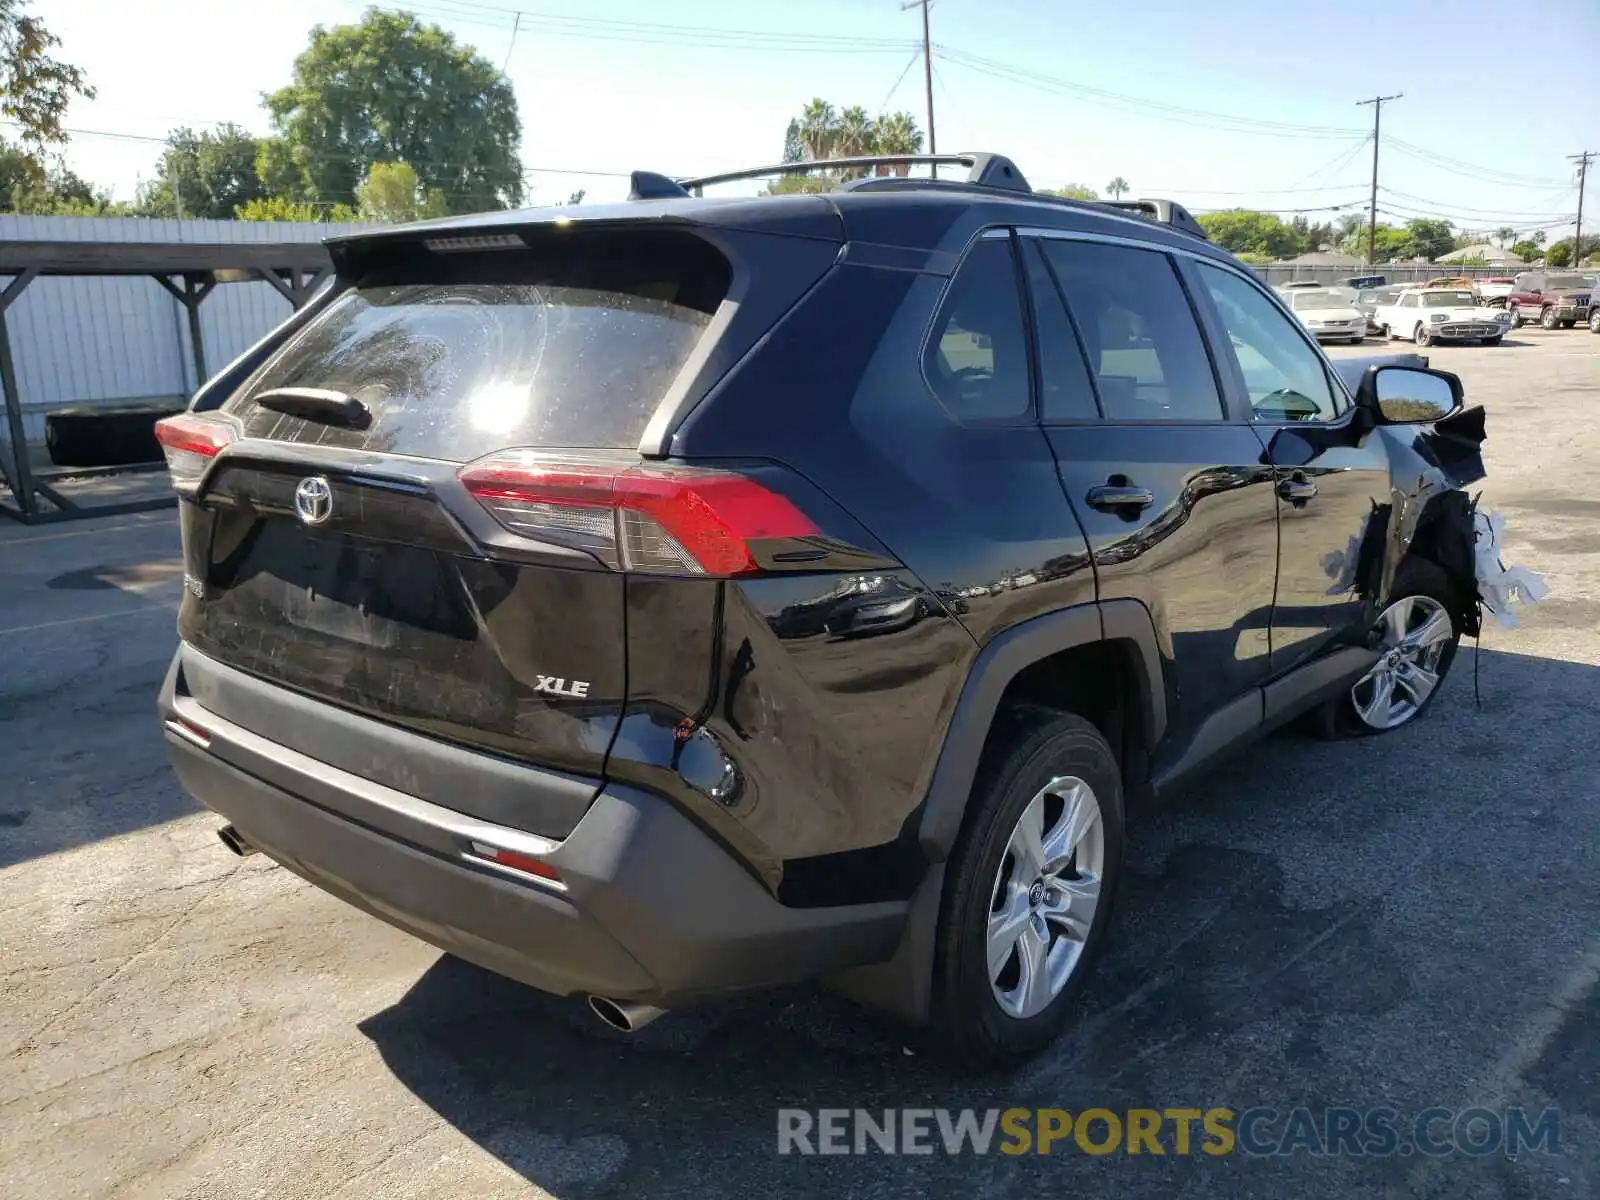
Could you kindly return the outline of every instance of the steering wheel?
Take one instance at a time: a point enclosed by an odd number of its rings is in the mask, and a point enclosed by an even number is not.
[[[1254,401],[1252,406],[1256,415],[1276,417],[1289,420],[1314,420],[1321,416],[1321,411],[1315,402],[1292,388],[1282,388],[1269,393]]]

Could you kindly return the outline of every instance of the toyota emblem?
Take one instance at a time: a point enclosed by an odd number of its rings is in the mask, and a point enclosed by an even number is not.
[[[318,476],[301,479],[295,490],[294,502],[297,515],[307,525],[318,525],[327,520],[332,510],[332,490],[326,478]]]

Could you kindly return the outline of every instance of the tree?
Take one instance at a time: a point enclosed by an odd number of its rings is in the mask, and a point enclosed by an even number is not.
[[[1106,185],[1106,190],[1114,200],[1118,200],[1129,191],[1129,186],[1124,178],[1119,175]]]
[[[1545,261],[1547,266],[1558,268],[1564,268],[1570,266],[1573,261],[1573,241],[1569,238],[1559,240],[1551,244],[1545,252]]]
[[[498,68],[437,26],[424,25],[416,16],[370,8],[358,25],[313,28],[309,47],[295,61],[293,83],[263,98],[288,154],[273,149],[271,168],[280,176],[291,165],[302,192],[322,201],[349,201],[370,165],[409,162],[426,194],[441,193],[452,211],[495,209],[520,204],[523,192],[522,170],[515,148],[522,134],[514,94]]]
[[[799,118],[799,131],[804,159],[814,160],[830,157],[834,149],[839,117],[833,105],[818,97],[811,100],[803,109]]]
[[[565,204],[575,206],[581,204],[586,196],[586,189],[581,188],[576,191],[569,194]]]
[[[157,165],[157,178],[142,189],[138,208],[146,215],[229,219],[242,206],[268,194],[257,171],[259,140],[232,123],[198,134],[186,127],[177,128],[168,136],[166,149]]]
[[[875,152],[890,155],[912,155],[922,153],[925,139],[914,117],[908,112],[900,111],[880,117],[875,126]],[[909,174],[910,164],[901,164],[889,168],[891,173],[903,177]]]
[[[1079,200],[1094,201],[1099,199],[1098,193],[1093,189],[1077,183],[1070,183],[1062,187],[1051,189],[1037,189],[1044,194]]]
[[[1496,232],[1499,245],[1503,248],[1509,247],[1515,238],[1516,232],[1514,228],[1510,227],[1500,227]]]
[[[39,20],[24,14],[25,0],[0,0],[0,114],[20,126],[22,143],[33,148],[67,140],[59,124],[74,96],[93,98],[95,93],[82,70],[54,59],[48,52],[60,42]]]
[[[1273,258],[1288,258],[1300,252],[1304,243],[1294,227],[1273,214],[1250,210],[1237,209],[1200,215],[1197,219],[1213,242],[1234,253],[1266,254]]]
[[[1342,245],[1346,242],[1358,231],[1366,227],[1368,219],[1357,213],[1344,213],[1337,218],[1336,225],[1338,236],[1338,243]]]
[[[60,159],[48,164],[36,154],[25,149],[0,142],[0,210],[33,215],[96,216],[125,215],[129,206],[112,202],[108,195],[72,171]]]
[[[350,206],[337,204],[322,210],[309,202],[292,200],[284,196],[257,197],[239,208],[234,215],[235,219],[247,221],[326,222],[354,222],[358,215]]]
[[[1543,256],[1543,250],[1540,245],[1530,239],[1516,242],[1510,249],[1512,254],[1528,262],[1536,260]]]
[[[801,137],[799,119],[791,119],[786,127],[783,154],[781,161],[785,163],[792,163],[801,161],[804,155],[804,148]]]
[[[441,190],[425,188],[414,169],[404,161],[389,163],[374,163],[369,169],[366,179],[357,187],[358,211],[361,219],[383,223],[401,223],[446,215],[449,211],[447,202]]]
[[[1407,222],[1406,232],[1410,240],[1411,257],[1425,258],[1430,262],[1454,249],[1454,237],[1450,223],[1445,220],[1418,218]]]

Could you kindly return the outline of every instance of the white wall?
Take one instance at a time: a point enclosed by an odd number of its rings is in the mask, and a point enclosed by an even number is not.
[[[44,440],[44,410],[66,404],[89,404],[150,397],[187,398],[197,386],[184,307],[152,278],[54,277],[36,279],[6,313],[28,440]],[[318,241],[362,226],[333,224],[26,216],[0,213],[0,240],[232,243],[241,242]],[[208,370],[216,371],[288,316],[290,304],[267,282],[218,284],[201,306],[202,335]],[[0,421],[0,439],[7,435]]]

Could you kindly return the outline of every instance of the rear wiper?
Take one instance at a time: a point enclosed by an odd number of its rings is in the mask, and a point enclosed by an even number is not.
[[[371,413],[361,401],[346,393],[329,389],[287,386],[267,389],[253,396],[254,402],[263,408],[314,421],[337,424],[358,429],[366,428],[370,424]]]

